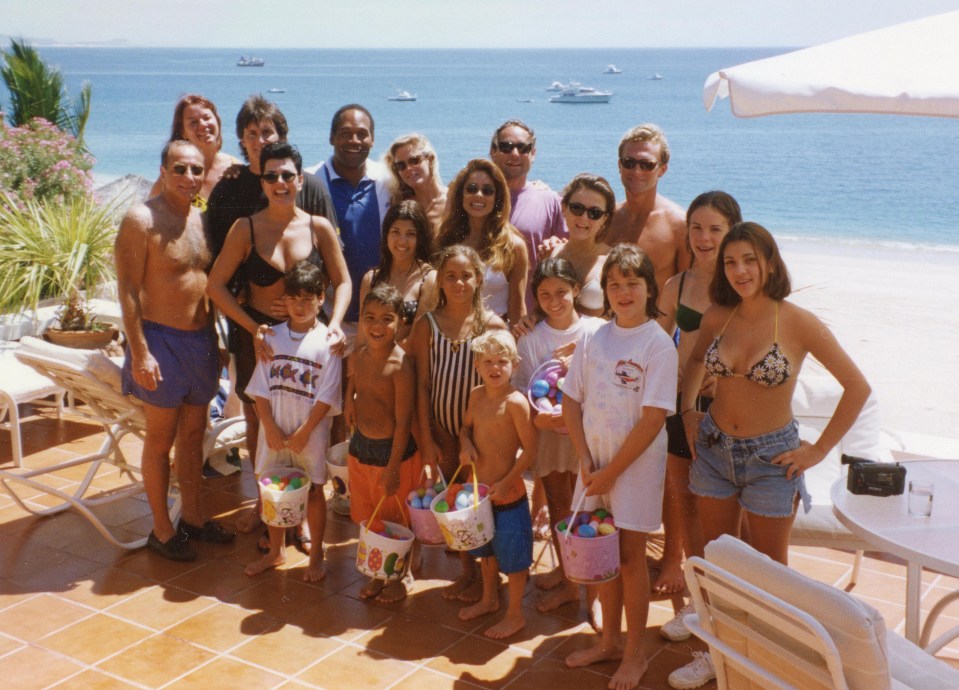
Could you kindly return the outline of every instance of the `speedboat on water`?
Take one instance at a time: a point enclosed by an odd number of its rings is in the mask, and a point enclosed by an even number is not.
[[[387,97],[387,100],[394,101],[408,102],[417,100],[417,95],[405,90],[397,90],[396,95]]]
[[[270,88],[269,90],[268,88],[268,93],[278,94],[287,92],[286,91],[286,90],[282,88]]]
[[[659,73],[655,73],[648,78],[650,80],[662,80],[663,76]]]
[[[550,97],[549,102],[554,103],[588,104],[599,103],[608,103],[614,94],[608,91],[599,91],[592,87],[584,86],[577,86],[565,89],[555,96]]]
[[[617,67],[613,64],[609,64],[603,72],[603,74],[621,74],[622,70]]]
[[[265,65],[265,61],[263,59],[253,56],[247,57],[241,55],[240,59],[237,61],[236,66],[243,67],[261,67]]]

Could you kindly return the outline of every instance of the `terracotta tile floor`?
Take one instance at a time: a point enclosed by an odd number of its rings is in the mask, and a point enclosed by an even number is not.
[[[72,512],[41,519],[25,513],[4,494],[0,501],[0,685],[13,688],[176,687],[229,688],[431,689],[503,688],[532,690],[562,686],[573,689],[605,688],[615,663],[570,671],[561,663],[565,655],[591,641],[583,606],[566,605],[551,615],[537,614],[533,606],[537,593],[531,585],[524,600],[529,625],[509,643],[491,641],[481,636],[490,619],[462,623],[456,616],[456,606],[442,599],[439,588],[458,571],[457,561],[437,548],[425,548],[424,571],[436,578],[418,581],[409,599],[394,605],[366,604],[357,597],[364,580],[355,570],[356,528],[346,519],[330,513],[327,531],[329,577],[314,585],[301,582],[305,558],[290,547],[286,567],[251,578],[243,574],[242,565],[253,558],[255,535],[241,535],[233,546],[201,545],[198,561],[187,564],[170,563],[144,550],[129,552],[109,545],[83,518]],[[93,425],[56,417],[41,410],[23,424],[26,465],[34,467],[96,449],[102,437]],[[889,628],[902,632],[905,573],[903,565],[867,556],[856,592],[884,613]],[[652,604],[646,642],[650,666],[641,688],[666,689],[666,676],[704,646],[696,642],[668,643],[657,634],[660,625],[673,616],[670,601]],[[825,549],[792,549],[791,565],[813,578],[841,587],[848,581],[853,556]],[[249,471],[204,482],[205,499],[218,516],[230,521],[239,505],[251,505],[255,489]],[[129,499],[106,515],[112,526],[128,535],[146,535],[151,527],[145,500]],[[927,572],[923,605],[928,608],[945,592],[959,588],[959,582]],[[0,467],[12,467],[8,433],[0,433]],[[106,491],[117,483],[115,472],[105,471],[95,484]],[[959,643],[939,655],[959,668]],[[56,478],[57,485],[69,488],[78,478],[72,470]],[[544,550],[538,569],[552,568],[552,552]],[[959,624],[957,618],[942,618],[942,629]],[[137,453],[136,443],[125,442],[127,452]]]

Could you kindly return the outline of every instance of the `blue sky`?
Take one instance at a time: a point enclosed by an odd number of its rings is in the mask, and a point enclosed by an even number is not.
[[[133,46],[232,47],[248,49],[281,47],[334,48],[500,48],[804,46],[956,9],[956,0],[667,0],[282,0],[38,0],[0,0],[0,34],[26,37],[40,46],[48,41],[71,44],[122,40]]]

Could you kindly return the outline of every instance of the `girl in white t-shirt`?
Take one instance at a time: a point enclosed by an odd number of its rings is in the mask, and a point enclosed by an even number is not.
[[[528,390],[534,371],[549,360],[558,359],[568,366],[576,342],[587,332],[592,333],[604,323],[603,319],[579,315],[576,306],[581,287],[573,265],[565,258],[548,258],[538,263],[532,278],[532,292],[536,299],[539,315],[543,318],[530,333],[521,337],[518,342],[520,362],[513,379],[514,386],[522,391]],[[571,510],[572,494],[579,468],[579,459],[565,431],[561,414],[540,413],[534,408],[534,424],[539,431],[538,453],[532,468],[534,478],[543,482],[550,525],[566,518]],[[566,579],[561,565],[539,579],[537,586],[550,592],[537,603],[537,610],[544,612],[579,599],[579,587]]]
[[[635,687],[648,667],[642,644],[649,608],[649,580],[645,557],[647,534],[660,527],[666,462],[667,437],[664,427],[666,417],[674,411],[676,396],[677,356],[673,342],[656,321],[658,293],[652,261],[636,245],[620,244],[613,248],[603,266],[601,280],[606,306],[615,316],[592,334],[585,334],[576,347],[564,385],[563,412],[572,443],[582,463],[577,487],[590,496],[602,497],[614,518],[620,534],[621,577],[599,585],[603,617],[602,636],[592,648],[572,653],[565,659],[568,666],[577,667],[612,659],[623,659],[609,686],[614,687]],[[624,641],[621,631],[621,615],[625,608],[627,633]]]

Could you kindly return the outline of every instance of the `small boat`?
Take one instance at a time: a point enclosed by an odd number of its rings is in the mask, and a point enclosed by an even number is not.
[[[286,91],[286,90],[282,88],[270,88],[269,90],[268,88],[268,93],[278,94],[287,92]]]
[[[529,98],[524,98],[522,99],[517,99],[517,102],[524,103],[534,103],[533,99]]]
[[[608,103],[614,94],[608,91],[600,91],[588,86],[576,86],[564,90],[557,95],[549,97],[549,102],[554,103],[585,104],[591,104]]]
[[[613,64],[609,64],[603,72],[603,74],[621,74],[622,70],[617,67]]]
[[[652,80],[662,80],[663,76],[659,73],[655,73],[647,79]]]
[[[411,94],[409,91],[397,89],[396,95],[387,97],[387,100],[393,101],[406,102],[417,101],[417,94]]]
[[[241,55],[240,59],[237,61],[236,66],[241,67],[261,67],[265,65],[265,61],[263,59],[253,56],[247,57]]]

